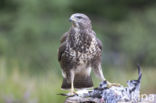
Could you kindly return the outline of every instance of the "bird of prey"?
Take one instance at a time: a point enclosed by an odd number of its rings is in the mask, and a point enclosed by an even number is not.
[[[102,49],[102,44],[100,40],[96,37],[96,33],[92,30],[91,19],[90,21],[89,17],[84,14],[80,13],[75,13],[70,16],[69,20],[72,24],[72,25],[68,32],[67,32],[63,35],[61,39],[61,43],[58,52],[58,60],[60,64],[61,65],[63,78],[62,89],[71,89],[71,93],[74,93],[74,88],[88,88],[93,86],[93,83],[90,74],[92,68],[97,77],[98,77],[103,81],[105,81],[104,75],[103,74],[101,65]],[[108,82],[109,86],[113,85],[115,85],[109,82]]]

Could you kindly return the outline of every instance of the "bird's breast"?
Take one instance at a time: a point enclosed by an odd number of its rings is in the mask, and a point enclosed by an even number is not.
[[[77,46],[72,46],[75,45],[76,45],[76,41],[74,45],[74,41],[73,44],[67,44],[66,53],[68,54],[69,58],[70,58],[78,64],[81,65],[86,64],[90,61],[96,56],[99,51],[100,50],[97,46],[96,38],[92,38],[91,41],[88,41],[89,42],[91,43],[87,43],[87,41],[86,42],[80,41],[79,40],[79,45],[77,44]],[[82,44],[80,43],[83,42]]]

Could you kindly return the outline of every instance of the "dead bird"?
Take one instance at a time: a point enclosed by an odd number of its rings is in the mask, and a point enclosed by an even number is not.
[[[108,103],[116,103],[120,101],[124,102],[131,101],[135,102],[139,101],[140,91],[140,84],[142,76],[141,69],[140,71],[140,67],[141,66],[137,65],[138,71],[138,79],[136,80],[128,80],[127,83],[128,86],[127,87],[121,86],[120,87],[114,86],[110,87],[112,88],[107,88],[107,81],[104,81],[100,83],[99,87],[95,88],[94,90],[89,92],[88,95],[90,97],[96,98],[100,98],[101,100],[101,102]]]

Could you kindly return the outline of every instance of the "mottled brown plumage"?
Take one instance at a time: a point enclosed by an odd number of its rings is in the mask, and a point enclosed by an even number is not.
[[[60,63],[64,80],[63,79],[62,87],[63,89],[67,89],[72,88],[72,92],[73,91],[73,87],[78,88],[85,88],[92,87],[93,85],[90,75],[91,69],[92,68],[97,76],[102,80],[106,80],[105,79],[103,75],[101,65],[102,45],[101,41],[97,38],[95,33],[92,29],[92,27],[90,19],[84,14],[78,13],[74,13],[76,14],[71,15],[70,20],[72,22],[72,26],[69,30],[69,31],[64,34],[61,39],[61,44],[59,48],[58,55],[58,60]]]

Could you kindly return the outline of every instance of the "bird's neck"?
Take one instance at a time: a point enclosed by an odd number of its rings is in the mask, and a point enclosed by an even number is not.
[[[73,27],[73,29],[75,32],[76,33],[80,33],[81,29],[78,27]]]
[[[79,41],[77,42],[81,41],[79,42],[84,41],[86,40],[85,37],[89,36],[89,30],[87,29],[82,29],[78,27],[75,27],[71,29],[71,33],[69,35],[69,39],[72,39],[76,42],[74,43],[78,43],[75,41]]]
[[[83,46],[84,44],[91,41],[90,38],[91,40],[90,36],[89,31],[88,29],[82,29],[84,30],[77,28],[71,28],[68,40],[70,42],[70,46],[76,48]]]

